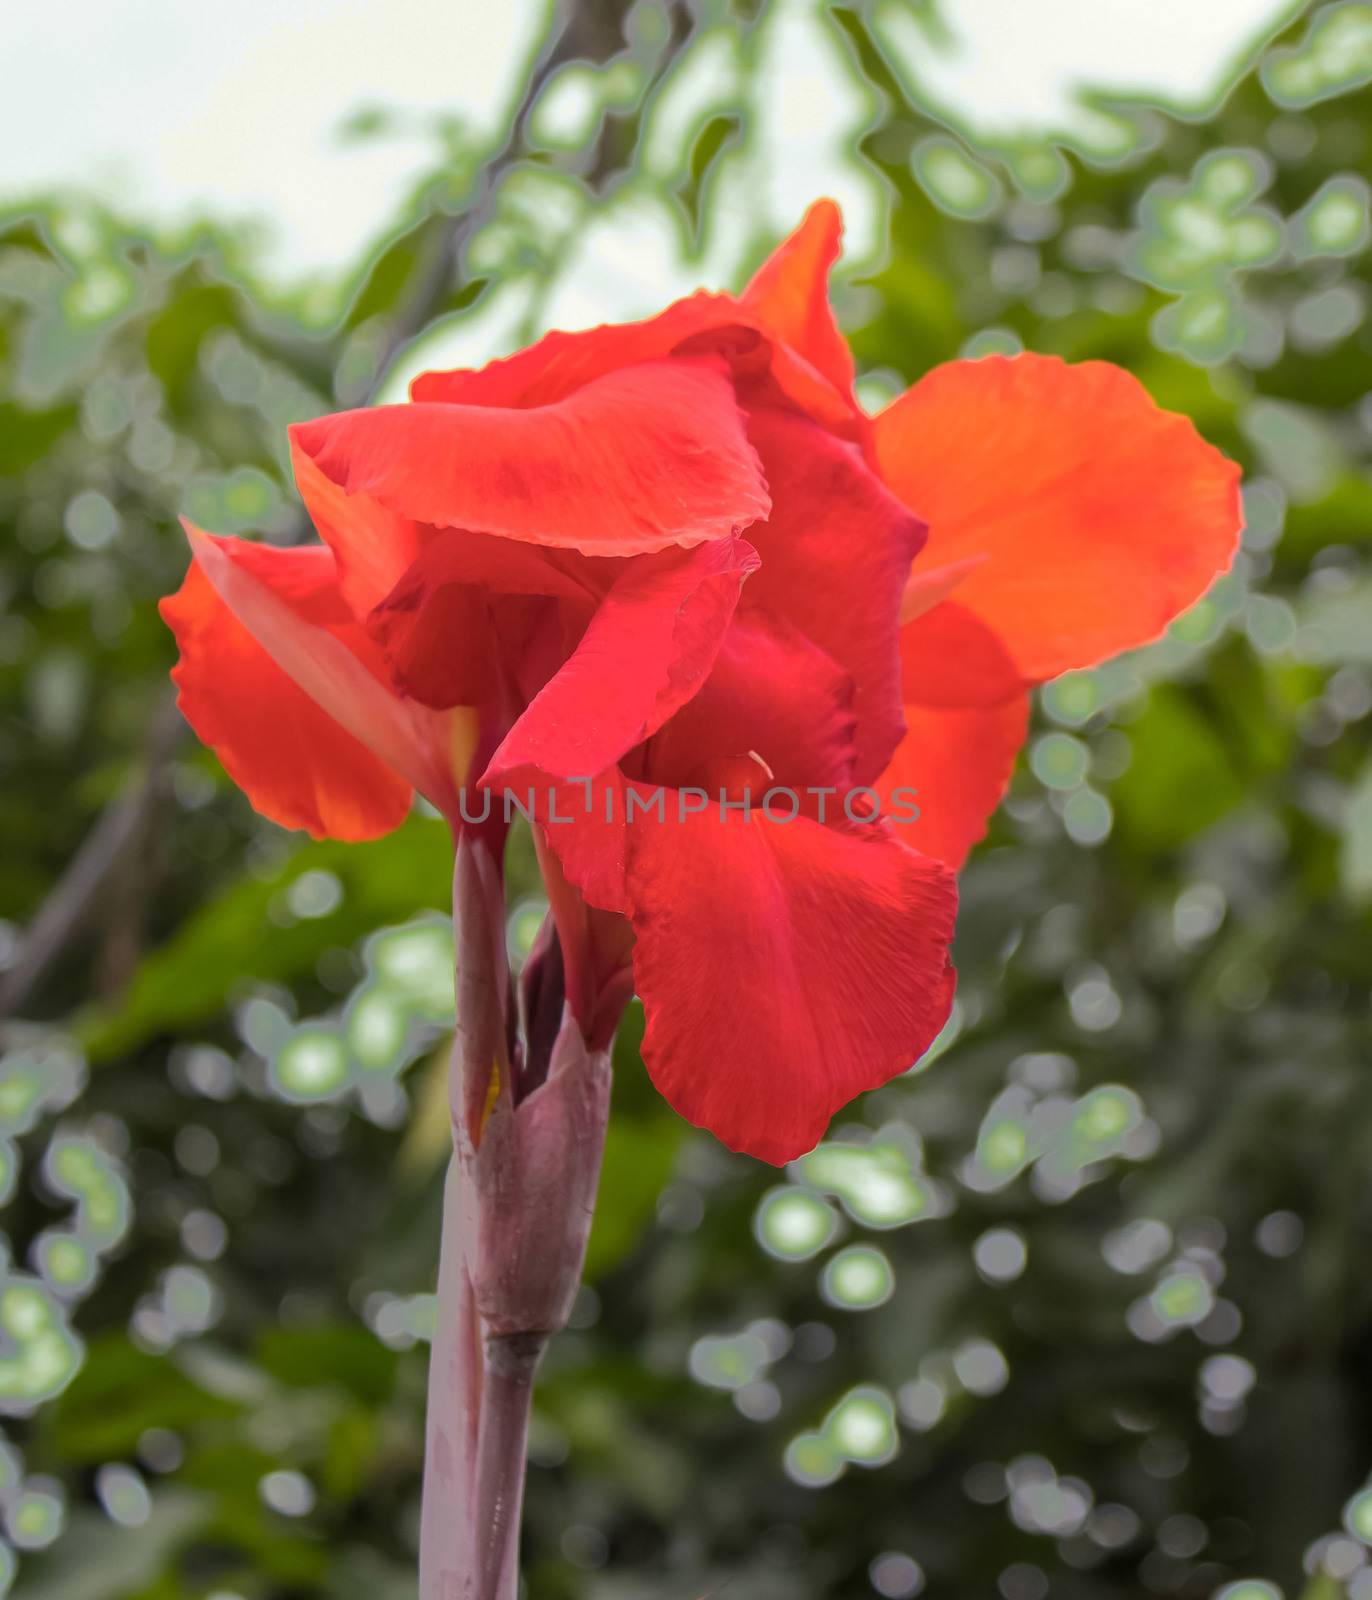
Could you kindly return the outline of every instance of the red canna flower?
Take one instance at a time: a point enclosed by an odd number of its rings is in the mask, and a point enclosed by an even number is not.
[[[954,874],[1000,799],[1025,733],[1030,686],[1152,639],[1231,562],[1239,527],[1237,469],[1119,368],[1031,356],[946,363],[873,419],[853,401],[853,362],[832,318],[825,281],[841,237],[837,208],[821,202],[739,296],[700,293],[641,323],[557,334],[486,368],[420,376],[409,403],[326,416],[291,431],[296,479],[323,545],[281,550],[189,530],[194,558],[184,587],[162,605],[182,652],[175,674],[186,716],[263,814],[316,835],[364,839],[396,827],[418,789],[461,830],[480,827],[478,792],[512,792],[533,809],[573,1014],[591,1044],[604,1043],[631,988],[646,1005],[645,1064],[669,1102],[734,1148],[780,1163],[814,1146],[838,1107],[910,1066],[944,1025],[953,993]]]

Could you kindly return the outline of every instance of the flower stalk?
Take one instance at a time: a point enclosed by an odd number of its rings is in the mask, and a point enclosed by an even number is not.
[[[517,1590],[517,1542],[522,1506],[527,1439],[535,1373],[549,1339],[545,1333],[492,1336],[485,1341],[477,1479],[479,1502],[477,1506],[479,1594],[497,1600],[514,1600]]]
[[[454,1149],[445,1194],[437,1321],[431,1364],[421,1548],[420,1600],[514,1600],[518,1582],[518,1538],[530,1409],[536,1370],[550,1339],[566,1322],[579,1284],[589,1233],[609,1111],[609,1051],[589,1048],[557,981],[530,985],[541,1013],[555,1007],[556,1027],[528,1014],[521,1039],[506,957],[503,883],[491,842],[464,832],[458,840],[454,879],[457,1017],[449,1087]]]

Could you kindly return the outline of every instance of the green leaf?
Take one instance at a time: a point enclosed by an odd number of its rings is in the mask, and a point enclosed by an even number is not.
[[[611,1118],[607,1133],[604,1162],[584,1276],[592,1282],[620,1263],[633,1249],[655,1216],[657,1201],[670,1178],[683,1137],[684,1125],[666,1109],[661,1117],[648,1121]]]
[[[117,1525],[94,1511],[82,1509],[73,1514],[59,1543],[41,1560],[26,1560],[18,1592],[25,1600],[119,1600],[145,1589],[159,1578],[179,1546],[201,1530],[209,1518],[211,1503],[209,1496],[177,1490],[161,1490],[155,1495],[151,1514],[144,1524],[133,1528]]]
[[[135,1349],[122,1334],[110,1334],[90,1347],[84,1367],[58,1401],[43,1414],[43,1437],[54,1452],[70,1462],[89,1464],[133,1456],[143,1434],[151,1428],[183,1429],[192,1423],[233,1417],[239,1409],[233,1402],[212,1394],[188,1377],[171,1356],[157,1356]]]
[[[1355,903],[1362,904],[1372,900],[1372,760],[1363,769],[1348,798],[1344,817],[1340,858],[1340,881],[1344,894]]]
[[[293,1326],[268,1329],[257,1346],[257,1361],[266,1372],[291,1387],[307,1389],[333,1384],[373,1407],[383,1405],[393,1393],[397,1357],[362,1325],[331,1323],[305,1327]]]
[[[1167,686],[1154,686],[1145,714],[1127,729],[1133,752],[1129,768],[1110,794],[1121,827],[1132,844],[1149,851],[1169,849],[1198,834],[1243,801],[1246,789],[1219,734],[1183,691]]]
[[[149,323],[146,335],[146,353],[149,368],[164,386],[173,409],[179,409],[185,399],[185,392],[197,369],[201,343],[213,328],[238,325],[242,308],[241,298],[234,290],[223,284],[200,282],[185,277],[163,311]]]
[[[267,881],[248,879],[238,882],[202,908],[143,962],[122,1001],[111,1010],[86,1016],[78,1034],[92,1061],[106,1060],[128,1052],[159,1033],[185,1029],[221,1013],[232,990],[245,980],[288,981],[310,971],[324,950],[349,943],[388,921],[412,917],[420,909],[448,904],[452,841],[444,823],[415,817],[391,837],[367,843],[311,842],[298,848],[281,871]],[[343,888],[338,907],[326,915],[282,920],[290,886],[309,872],[331,872]]]
[[[77,413],[74,406],[62,406],[44,410],[29,410],[11,402],[0,402],[0,477],[18,475],[43,458],[63,434],[75,424]]]

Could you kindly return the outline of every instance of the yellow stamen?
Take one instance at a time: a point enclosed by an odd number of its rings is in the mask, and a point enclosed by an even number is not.
[[[474,707],[457,706],[450,713],[450,755],[453,773],[459,786],[464,785],[470,777],[479,735],[479,717]]]

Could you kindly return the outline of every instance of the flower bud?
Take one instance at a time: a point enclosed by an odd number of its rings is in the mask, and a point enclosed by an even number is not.
[[[610,1097],[611,1071],[608,1051],[589,1051],[569,1007],[565,1006],[545,1081],[517,1103],[509,1088],[501,1089],[476,1143],[465,1128],[458,1128],[457,1157],[460,1180],[472,1201],[468,1269],[482,1326],[488,1339],[527,1334],[549,1335],[565,1325],[580,1281],[599,1176]]]

